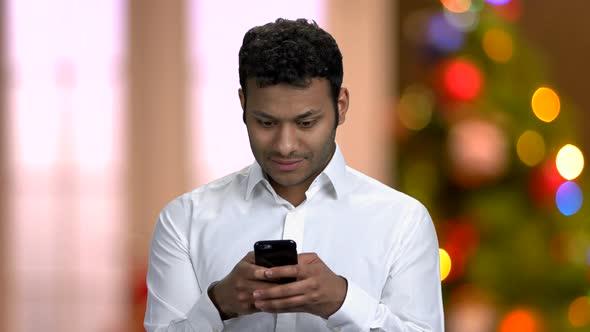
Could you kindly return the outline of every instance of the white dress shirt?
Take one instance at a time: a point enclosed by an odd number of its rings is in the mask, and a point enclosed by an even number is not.
[[[339,147],[326,168],[313,182],[307,191],[305,201],[296,207],[276,194],[257,163],[181,196],[165,207],[161,213],[153,235],[147,278],[148,300],[144,325],[147,331],[434,331],[443,331],[443,311],[441,295],[438,242],[430,216],[424,206],[417,201],[345,165]],[[348,279],[348,289],[342,307],[328,319],[305,313],[270,314],[260,312],[223,321],[207,293],[211,284],[225,277],[252,248],[256,240],[291,239],[296,241],[299,253],[315,252],[333,272]]]

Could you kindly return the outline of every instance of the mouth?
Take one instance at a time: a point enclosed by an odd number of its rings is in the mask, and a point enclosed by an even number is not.
[[[281,171],[293,171],[299,167],[304,160],[304,159],[291,160],[279,159],[271,159],[272,163]]]

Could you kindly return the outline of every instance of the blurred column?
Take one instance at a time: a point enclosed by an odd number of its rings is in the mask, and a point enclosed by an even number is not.
[[[6,212],[8,206],[6,202],[7,198],[6,191],[8,179],[7,176],[7,153],[6,148],[8,137],[7,133],[6,116],[5,85],[6,72],[5,49],[5,4],[3,0],[0,0],[0,220],[5,221],[9,219]],[[6,294],[7,276],[5,252],[7,252],[6,243],[6,222],[2,222],[0,229],[0,294]],[[0,330],[4,330],[7,325],[5,324],[6,320],[5,314],[8,300],[6,296],[2,296],[0,302]]]
[[[186,3],[182,0],[163,1],[159,0],[129,0],[128,6],[128,62],[128,108],[129,112],[128,123],[128,190],[130,241],[129,254],[134,270],[131,281],[133,287],[144,281],[151,237],[158,214],[165,204],[189,189],[187,182],[187,98],[187,80],[188,76],[185,11]],[[133,307],[133,330],[140,329],[143,317],[144,299],[137,298]]]
[[[343,54],[344,70],[344,86],[349,88],[351,95],[351,103],[346,122],[338,135],[338,141],[344,152],[348,163],[353,167],[388,184],[392,183],[394,149],[391,140],[392,109],[395,98],[396,71],[394,64],[397,63],[395,49],[395,21],[397,17],[397,1],[385,0],[364,1],[360,0],[328,0],[327,30],[333,34]]]

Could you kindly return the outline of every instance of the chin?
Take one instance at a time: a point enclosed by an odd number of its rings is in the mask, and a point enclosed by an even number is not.
[[[294,174],[282,175],[276,176],[276,174],[268,173],[267,172],[272,179],[275,183],[283,187],[290,187],[300,185],[300,184],[305,182],[308,178],[309,177],[306,177]]]

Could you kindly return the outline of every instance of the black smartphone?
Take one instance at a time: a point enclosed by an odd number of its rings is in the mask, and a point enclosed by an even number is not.
[[[266,267],[271,267],[289,265],[294,265],[298,264],[296,244],[294,240],[267,240],[263,241],[258,241],[254,244],[255,262],[256,265]],[[297,280],[294,278],[282,278],[276,281],[276,282],[281,284],[291,282]]]

